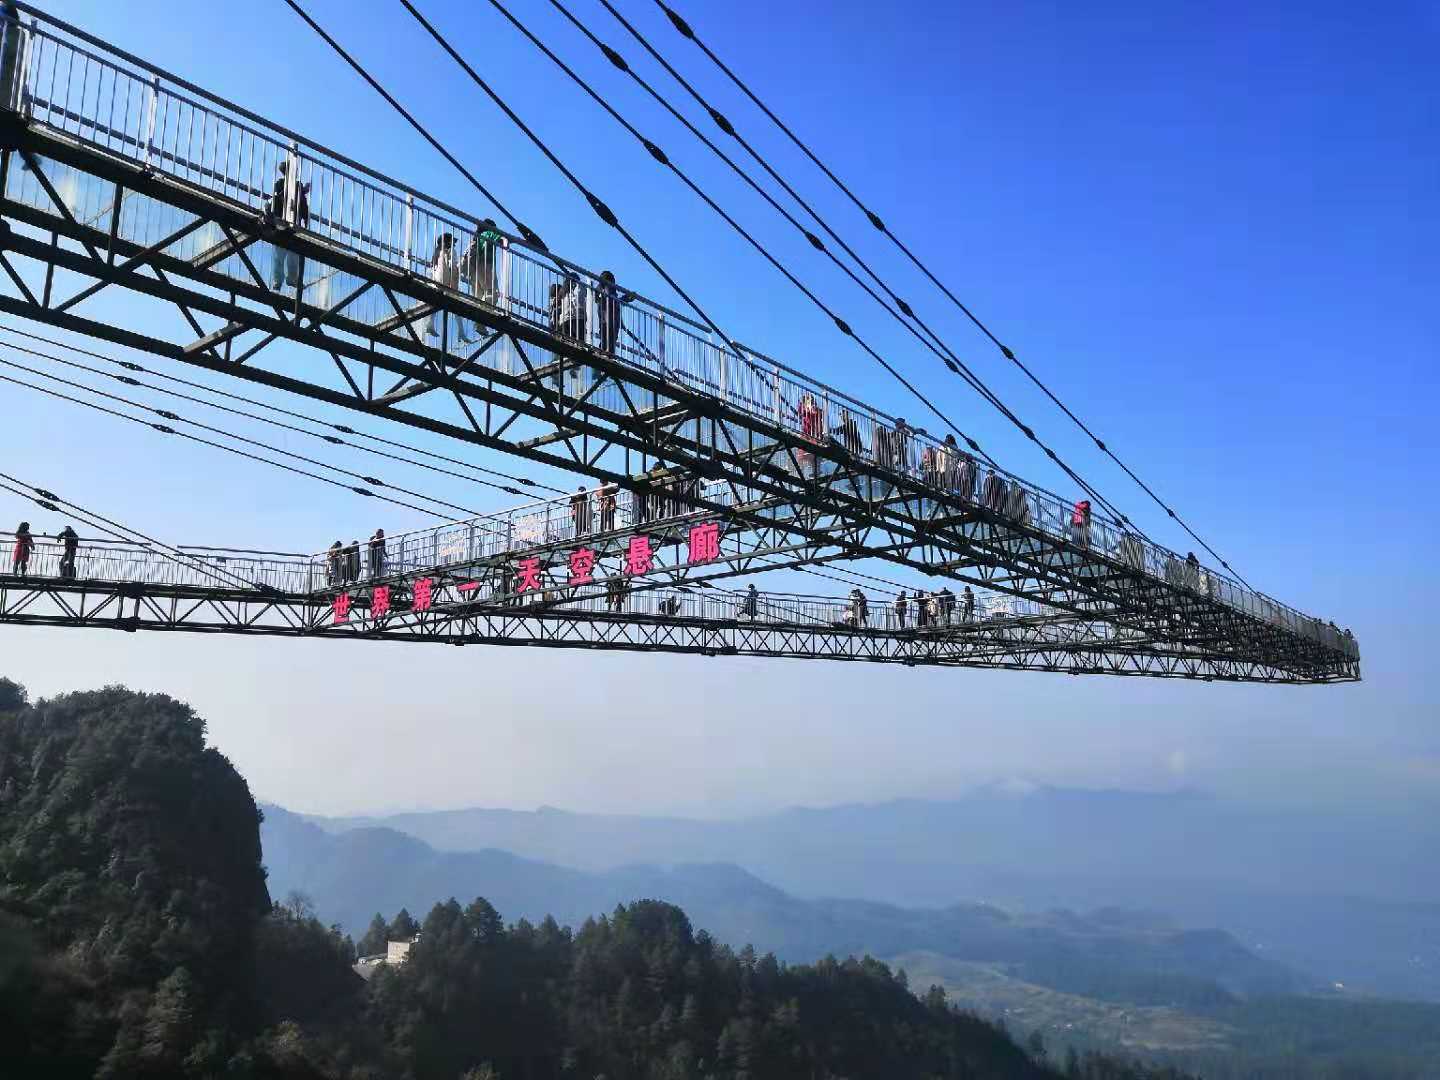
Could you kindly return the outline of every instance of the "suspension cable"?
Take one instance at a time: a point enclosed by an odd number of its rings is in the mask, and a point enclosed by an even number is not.
[[[743,356],[737,344],[717,326],[699,306],[638,242],[602,200],[586,187],[504,101],[415,9],[403,0],[406,7],[468,74],[545,155],[581,194],[601,220],[616,230],[642,258],[697,314],[708,327],[717,334],[736,358],[754,368],[753,362]],[[361,65],[352,57],[294,0],[286,0],[287,4],[394,108],[399,112],[453,165],[479,187],[479,183],[398,101]],[[549,250],[536,237],[535,241],[542,250]]]
[[[961,376],[988,400],[990,392],[943,341],[825,221],[739,133],[728,120],[703,97],[624,16],[605,0],[600,1],[639,43],[696,101],[805,211],[891,299],[885,300],[844,261],[682,113],[613,48],[599,39],[592,29],[558,0],[550,0],[551,4],[607,57],[612,65],[630,76],[642,89],[714,154],[803,236],[812,247],[824,254],[847,276],[942,360],[951,371]],[[925,337],[901,315],[911,318],[925,333]],[[501,8],[508,18],[515,21],[508,11]],[[499,8],[498,0],[489,1]]]
[[[159,554],[170,560],[231,585],[240,584],[249,589],[271,592],[276,591],[269,586],[251,581],[224,568],[206,563],[198,557],[155,539],[60,497],[53,492],[0,471],[0,487],[35,503],[47,511],[56,512],[63,506],[82,523],[123,542],[153,546]]]
[[[421,14],[410,0],[400,0],[401,4],[462,69],[590,203],[599,217],[617,230],[655,271],[660,274],[712,330],[729,343],[735,355],[745,361],[732,341],[618,221],[608,207],[598,199],[458,52],[445,36]],[[925,395],[856,335],[847,322],[837,316],[802,285],[697,187],[688,185],[765,255],[794,284],[831,317],[840,331],[858,342],[865,351],[908,389],[943,423],[961,437],[989,462],[998,467],[993,458],[986,454]],[[1046,453],[1083,491],[1124,524],[1133,526],[1125,515],[1071,468],[1026,425],[966,369],[966,375],[980,392]],[[611,114],[661,161],[665,155],[607,105]],[[689,183],[683,173],[667,159],[663,162]],[[607,104],[587,86],[587,91],[603,105]],[[296,0],[287,0],[293,7]]]
[[[313,437],[334,445],[346,447],[469,482],[483,485],[517,496],[525,495],[520,489],[406,457],[402,455],[358,444],[324,432],[312,430],[266,416],[154,384],[28,347],[0,340],[0,345],[21,352],[59,364],[118,381],[126,385],[142,388],[279,428],[283,430]],[[140,365],[112,359],[109,361],[130,370],[145,371]],[[284,414],[299,415],[261,402],[251,402],[258,407],[274,409]],[[203,385],[176,379],[180,383],[216,393]],[[568,494],[547,484],[547,489],[557,494]]]
[[[893,580],[838,567],[827,567],[826,571],[819,570],[812,567],[802,566],[787,566],[783,563],[770,567],[762,567],[762,569],[768,569],[784,570],[788,569],[795,570],[818,577],[825,578],[846,584],[858,585],[865,581],[888,587],[881,590],[894,594],[897,590],[903,592],[905,586]],[[144,420],[113,410],[73,397],[19,380],[0,375],[0,381],[6,382],[53,396],[74,404],[82,405],[97,409],[110,415],[154,428],[163,429],[161,425],[156,425]],[[47,378],[106,397],[112,397],[138,408],[147,409],[163,416],[168,415],[162,410],[150,409],[145,405],[107,394],[101,391],[62,379],[52,375],[8,361],[0,359],[0,364],[29,372]],[[296,473],[337,486],[344,487],[349,487],[324,477],[316,475],[305,470],[298,469],[254,455],[202,439],[194,440],[223,450],[228,450],[241,456]],[[387,499],[383,496],[376,497],[413,509],[418,509],[426,513],[423,507],[416,507],[398,500]],[[232,579],[254,587],[261,587],[256,584],[245,579],[239,578],[234,575],[229,575]],[[48,497],[57,502],[62,501],[53,498],[53,493],[41,492],[41,494]],[[163,433],[179,434],[183,437],[191,437],[182,432],[167,431]],[[237,438],[244,438],[229,433],[220,432],[228,437]],[[160,543],[147,537],[142,538],[148,543]],[[186,421],[181,418],[175,418],[171,413],[171,418],[187,423],[194,423],[191,421]],[[322,463],[317,463],[323,467],[343,471]],[[32,498],[26,492],[16,492],[28,498]],[[41,505],[45,505],[43,499],[36,499]],[[119,536],[123,540],[129,540],[129,537]],[[276,448],[268,447],[270,449],[283,453]],[[85,522],[97,528],[93,522]],[[79,508],[76,508],[78,517]],[[19,348],[12,345],[8,347]],[[0,484],[0,488],[6,485]],[[434,515],[443,517],[445,515]]]
[[[616,67],[629,74],[653,98],[754,189],[816,248],[828,257],[917,340],[1002,414],[1030,441],[1036,444],[1064,473],[1122,525],[1148,540],[1137,524],[1062,459],[942,340],[869,266],[735,129],[732,123],[711,105],[608,0],[599,1],[651,56],[693,97],[723,131],[735,139],[749,154],[889,296],[894,308],[741,168],[623,60],[617,51],[600,41],[592,31],[557,0],[550,0]],[[922,396],[897,372],[882,360],[885,368],[917,396]],[[743,237],[751,238],[731,222]],[[774,263],[767,250],[760,251]],[[873,353],[863,342],[859,342],[866,351]],[[935,407],[921,397],[933,412]],[[781,268],[793,283],[794,278]],[[490,1],[499,8],[498,0]]]
[[[137,363],[120,359],[63,341],[0,323],[0,332],[6,332],[44,343],[118,366],[128,371],[148,374],[175,384],[206,392],[218,397],[269,410],[275,413],[319,425],[347,435],[418,454],[436,460],[533,488],[557,494],[569,494],[566,490],[523,477],[475,464],[421,447],[375,435],[292,410],[278,405],[217,388],[160,371],[150,370]],[[511,494],[524,494],[508,488],[501,488]],[[341,440],[339,445],[354,445]],[[12,348],[22,349],[17,345],[11,344]]]
[[[1114,462],[1198,544],[1249,589],[1248,582],[1207,542],[1086,424],[966,305],[897,237],[888,229],[883,220],[858,197],[751,89],[735,72],[718,57],[683,18],[663,0],[655,0],[678,33],[695,44],[830,180],[860,210],[875,229],[888,237],[898,250],[956,306],[1006,358],[1014,364],[1105,454]],[[711,109],[711,115],[720,127],[746,145],[722,114]],[[617,19],[629,26],[607,0],[599,0]]]
[[[863,582],[868,582],[887,587],[886,591],[892,592],[905,590],[906,586],[894,580],[841,567],[827,566],[827,571],[821,571],[812,567],[802,566],[787,566],[783,563],[772,568],[781,570],[790,569],[848,584],[857,585]],[[134,407],[145,409],[155,412],[163,417],[174,416],[162,410],[153,409],[141,403],[134,402],[114,395],[109,395],[104,392],[78,383],[74,383],[35,369],[10,361],[0,359],[0,364],[21,370],[93,393],[119,400]],[[90,403],[48,390],[20,380],[15,380],[0,376],[1,380],[43,393],[47,393],[73,403],[100,409],[109,414],[154,428],[156,426],[149,422],[98,406],[94,406]],[[7,342],[0,342],[9,348],[28,353],[32,355],[84,370],[93,374],[111,375],[99,369],[51,355],[42,351],[34,350]],[[157,387],[136,380],[124,379],[128,384],[135,385],[163,393],[173,394],[187,400],[217,408],[226,408],[219,405],[196,398],[166,390],[162,387]],[[109,359],[113,362],[128,367],[138,368],[138,365],[132,365],[125,361],[114,360],[85,350],[76,349],[76,351],[85,353],[103,359]],[[240,410],[230,410],[240,415],[256,419],[262,422],[279,423],[275,421],[270,421],[263,417],[255,417]],[[244,456],[283,468],[287,467],[277,463],[269,462],[264,459],[245,454]],[[307,432],[303,429],[281,424],[284,428],[306,434],[317,434],[312,432]],[[303,470],[289,470],[299,472],[303,475],[316,479],[327,480],[323,477],[317,477]],[[176,381],[199,387],[201,389],[210,389],[200,384],[194,384],[187,381],[177,379]],[[244,438],[227,432],[219,432],[233,438]],[[53,340],[34,335],[25,335],[47,341]],[[265,447],[280,453],[286,452],[275,447]],[[564,495],[569,493],[559,489],[553,489],[558,494]],[[343,471],[322,463],[317,463],[323,467]],[[60,342],[51,342],[61,347],[69,347]],[[257,402],[255,404],[265,407],[265,403]],[[12,329],[7,327],[0,326],[0,330]],[[457,474],[450,474],[459,476],[463,479],[470,479]],[[367,449],[363,447],[354,447],[358,449]],[[223,446],[220,449],[231,449]],[[207,445],[217,445],[208,442]],[[111,377],[122,378],[118,376],[109,376]],[[192,423],[191,421],[185,421],[181,422]],[[400,503],[409,507],[409,504]],[[323,438],[329,438],[326,436],[319,436]],[[422,465],[424,463],[412,463]]]
[[[698,197],[817,307],[845,334],[855,340],[858,345],[917,397],[978,454],[997,467],[998,463],[981,449],[976,440],[958,428],[867,343],[856,334],[842,318],[802,282],[682,170],[654,143],[646,137],[545,44],[498,0],[490,0],[493,6],[547,57],[560,68],[617,122],[633,136],[659,164],[669,169]],[[763,189],[755,188],[783,214],[789,215]],[[724,154],[692,126],[692,131],[724,158]],[[888,309],[886,302],[871,290],[871,295]],[[737,165],[730,163],[744,178],[750,179]],[[837,260],[837,264],[854,278],[849,268]],[[567,9],[557,3],[557,7],[574,21]],[[623,59],[609,50],[606,55],[615,55],[623,66]],[[577,25],[588,35],[590,31],[577,21]],[[607,48],[591,35],[601,49]],[[915,329],[902,322],[913,334]],[[791,221],[804,230],[791,216]],[[865,283],[855,279],[864,289]]]
[[[173,435],[368,497],[421,512],[447,521],[454,520],[453,516],[356,485],[352,485],[291,465],[139,417],[10,376],[0,375],[0,380],[147,427],[166,435]],[[330,465],[181,417],[173,413],[149,406],[7,360],[0,360],[0,364],[28,372],[95,395],[124,403],[174,422],[184,423],[347,475],[353,476],[379,487],[391,487],[382,481]],[[471,516],[480,516],[462,507],[396,486],[393,490],[464,511]]]
[[[286,0],[287,4],[314,30],[316,34],[389,104],[486,199],[510,222],[527,242],[543,252],[549,251],[541,238],[513,213],[420,122],[302,8],[293,0]]]

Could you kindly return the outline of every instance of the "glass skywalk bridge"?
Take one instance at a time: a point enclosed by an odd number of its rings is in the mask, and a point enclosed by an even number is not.
[[[946,447],[871,407],[743,346],[720,342],[692,321],[539,248],[535,248],[39,13],[33,21],[3,26],[5,126],[0,208],[10,225],[0,244],[13,295],[0,297],[1,310],[582,473],[619,487],[622,506],[674,492],[696,513],[724,523],[725,538],[788,535],[794,561],[872,556],[1014,596],[1045,617],[1107,626],[1162,668],[1184,655],[1198,677],[1331,681],[1358,678],[1358,649],[1341,631],[1143,539],[1132,527],[1097,514],[1077,528],[1071,501]],[[477,563],[564,541],[564,501],[510,516],[504,533],[481,532],[481,550],[458,551],[456,525],[401,541],[396,556],[404,566],[409,545]],[[181,344],[83,316],[89,297],[115,286],[179,309],[189,332]],[[316,364],[271,354],[275,341],[302,343],[322,359],[331,381],[322,383]]]
[[[70,564],[60,543],[39,538],[23,573],[0,574],[0,624],[416,642],[509,645],[900,663],[911,666],[958,666],[1182,676],[1187,672],[1180,660],[1170,673],[1138,669],[1125,658],[1136,642],[1112,638],[1107,627],[1017,614],[1007,597],[989,597],[973,611],[938,609],[922,624],[883,605],[864,609],[852,601],[794,594],[655,588],[619,593],[570,590],[562,597],[550,589],[530,596],[473,591],[459,578],[393,575],[335,586],[325,583],[326,561],[309,556],[193,548],[171,553],[146,545],[84,540]]]

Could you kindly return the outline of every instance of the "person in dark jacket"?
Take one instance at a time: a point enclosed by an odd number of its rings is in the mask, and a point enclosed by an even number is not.
[[[371,578],[379,578],[384,575],[387,554],[385,536],[383,529],[377,529],[368,542],[369,574]]]
[[[911,471],[912,440],[914,435],[914,429],[909,426],[904,418],[897,418],[893,439],[895,455],[894,469],[904,475]]]
[[[973,621],[975,610],[975,597],[969,585],[966,585],[963,590],[962,601],[962,622],[969,623]]]
[[[79,538],[73,528],[67,525],[56,537],[62,544],[62,554],[59,566],[59,575],[62,579],[73,580],[77,575],[76,566]]]
[[[907,612],[908,608],[908,599],[903,589],[894,600],[894,610],[897,624],[899,629],[904,629],[906,625]]]
[[[361,573],[361,564],[360,547],[358,539],[354,539],[351,544],[345,549],[346,565],[346,582],[358,581]]]
[[[548,286],[547,293],[547,311],[549,319],[551,332],[558,337],[562,335],[562,323],[561,300],[562,286],[558,283],[553,283]]]
[[[1187,553],[1185,561],[1185,585],[1194,590],[1199,591],[1201,582],[1201,565],[1196,554],[1192,551]]]
[[[758,616],[758,593],[755,585],[749,584],[740,609],[740,615],[754,621]]]
[[[962,498],[968,502],[973,502],[975,498],[975,490],[977,478],[977,467],[974,459],[970,453],[961,451],[960,460],[956,471],[955,488]]]
[[[471,295],[482,303],[497,304],[496,282],[497,278],[496,266],[498,251],[504,241],[494,220],[488,218],[480,222],[477,232],[459,259],[458,269],[460,282],[469,289]],[[462,317],[459,321],[459,337],[462,342],[472,343],[478,340],[480,332],[479,323]]]
[[[327,578],[327,585],[336,586],[342,584],[344,580],[344,569],[345,559],[343,546],[340,541],[336,539],[327,550],[326,566]]]
[[[604,354],[613,357],[622,327],[623,306],[634,299],[634,294],[626,292],[622,295],[617,286],[614,274],[608,270],[601,272],[597,298],[600,350]]]
[[[606,590],[607,608],[616,613],[623,611],[629,590],[629,585],[621,575],[613,575],[606,580]]]
[[[21,522],[16,530],[14,547],[12,557],[12,573],[18,576],[26,576],[28,572],[28,566],[34,547],[34,541],[28,522]]]
[[[591,512],[590,497],[584,485],[580,485],[575,493],[570,498],[570,505],[574,535],[578,538],[587,535],[591,529]]]
[[[267,222],[274,228],[308,228],[309,222],[308,192],[311,185],[294,180],[292,196],[289,172],[290,160],[281,160],[278,165],[278,173],[266,211]],[[278,291],[284,285],[298,287],[301,282],[301,260],[298,252],[290,251],[272,241],[273,253],[271,275],[271,287]]]
[[[597,500],[599,516],[599,527],[602,532],[607,532],[615,530],[618,487],[613,483],[605,483],[597,491]]]
[[[847,410],[842,410],[838,436],[841,446],[853,456],[859,456],[862,451],[862,440],[859,428],[854,415]]]

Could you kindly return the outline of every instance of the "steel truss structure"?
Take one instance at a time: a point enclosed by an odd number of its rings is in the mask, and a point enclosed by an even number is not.
[[[1068,661],[999,665],[1282,682],[1343,682],[1359,678],[1358,649],[1339,631],[1141,539],[1127,525],[1100,517],[1072,526],[1069,502],[997,469],[979,471],[872,408],[733,343],[717,343],[683,317],[633,295],[621,306],[604,281],[570,262],[489,232],[467,217],[51,20],[24,28],[14,83],[0,90],[11,108],[0,110],[0,271],[10,287],[0,311],[593,478],[647,500],[669,500],[685,512],[675,522],[635,524],[664,543],[679,543],[678,520],[720,523],[726,543],[717,562],[659,561],[652,585],[867,556],[1023,599],[1037,622],[1061,628],[1044,646]],[[661,634],[661,625],[555,612],[474,615],[476,640]],[[95,296],[110,290],[148,299],[175,311],[177,337],[165,338],[93,314]],[[555,543],[518,543],[438,571],[457,580],[558,551]],[[625,535],[599,529],[592,541],[603,573],[620,573]],[[318,602],[307,595],[283,632],[357,635],[300,617]],[[443,266],[453,251],[473,252],[468,291]],[[433,640],[419,618],[410,629],[370,633]],[[213,627],[263,632],[216,614]]]
[[[320,596],[289,596],[227,587],[10,577],[0,579],[0,624],[58,627],[438,643],[453,645],[510,645],[677,654],[858,661],[933,667],[963,667],[1252,682],[1308,683],[1275,669],[1239,664],[1221,668],[1155,642],[1130,641],[1102,625],[1027,616],[965,623],[956,619],[926,627],[862,626],[847,625],[840,605],[818,599],[760,594],[755,617],[744,613],[744,600],[702,598],[661,589],[627,600],[628,611],[606,611],[598,601],[521,604],[469,600],[452,588],[437,591],[432,607],[423,612],[405,610],[407,602],[377,618],[366,605],[351,608],[345,621],[335,622],[332,602]]]

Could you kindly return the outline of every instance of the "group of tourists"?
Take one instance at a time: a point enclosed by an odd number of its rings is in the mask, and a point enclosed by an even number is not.
[[[29,566],[35,547],[35,537],[28,522],[22,521],[15,530],[11,571],[15,576],[24,577],[29,576]],[[73,528],[68,525],[53,538],[61,544],[61,552],[58,568],[58,577],[65,580],[74,580],[77,576],[76,565],[80,538]]]
[[[583,279],[579,273],[565,268],[561,280],[548,285],[545,311],[551,331],[558,337],[586,345],[598,344],[599,352],[613,357],[623,328],[622,308],[634,299],[634,294],[620,290],[613,272],[605,270],[594,280]],[[466,294],[486,304],[498,304],[503,286],[497,289],[499,253],[506,242],[495,221],[486,217],[463,249],[455,232],[443,231],[436,236],[429,258],[428,279],[439,287]],[[299,180],[297,159],[285,158],[278,162],[272,193],[263,206],[263,226],[269,230],[310,227],[309,182]],[[272,289],[299,288],[303,282],[301,254],[274,242],[270,282]],[[474,343],[480,336],[476,321],[450,315],[437,306],[423,325],[428,338],[442,338],[453,325],[459,343]],[[596,341],[589,336],[593,325]]]
[[[437,236],[430,259],[429,279],[438,286],[467,294],[484,303],[496,304],[497,258],[503,239],[495,222],[487,218],[462,252],[456,234],[446,231]],[[464,345],[479,340],[480,328],[476,321],[448,314],[437,306],[426,323],[426,335],[431,338],[449,339],[448,327],[455,326],[455,338]]]
[[[562,280],[548,286],[547,311],[551,331],[558,337],[582,344],[590,344],[589,330],[592,310],[600,353],[614,356],[622,326],[622,307],[634,300],[634,294],[620,291],[613,272],[606,270],[601,272],[597,281],[587,284],[576,272],[567,270]]]
[[[613,531],[616,527],[616,518],[618,499],[618,484],[606,483],[597,488],[594,492],[590,492],[581,484],[570,498],[570,511],[575,538],[583,537],[597,529],[602,533]]]
[[[700,492],[700,479],[692,473],[672,471],[661,465],[655,465],[641,476],[642,483],[630,489],[632,524],[639,525],[681,516],[692,510]],[[605,483],[591,491],[582,483],[569,498],[570,518],[574,537],[581,538],[594,532],[607,533],[616,530],[619,488],[615,483]]]
[[[337,539],[328,549],[326,555],[326,576],[328,586],[338,586],[358,582],[362,577],[362,565],[361,546],[359,540],[354,540],[347,546]],[[377,579],[385,575],[387,563],[387,550],[384,530],[378,528],[365,545],[368,578]]]
[[[913,608],[916,629],[921,629],[970,623],[974,621],[976,608],[976,599],[970,586],[966,584],[958,598],[947,586],[929,594],[917,589],[912,596],[908,596],[903,589],[896,597],[892,606],[895,624],[900,629],[906,629]],[[860,590],[856,589],[852,593],[852,609]]]

